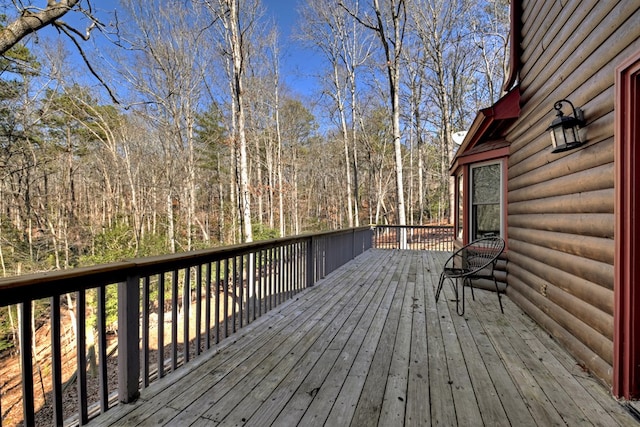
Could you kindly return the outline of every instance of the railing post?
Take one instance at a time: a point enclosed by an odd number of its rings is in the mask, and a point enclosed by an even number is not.
[[[139,309],[140,303],[139,276],[128,276],[126,282],[118,283],[118,392],[120,403],[130,403],[136,400],[139,395],[140,360],[139,337],[139,322],[140,316]]]
[[[405,226],[401,226],[398,228],[399,238],[399,249],[404,250],[408,249],[407,242],[407,227]]]
[[[307,287],[312,287],[314,284],[315,260],[314,253],[314,238],[310,236],[307,242],[306,267],[306,283]]]
[[[379,232],[378,231],[374,226],[368,234],[369,238],[369,240],[367,243],[367,249],[372,249],[375,241],[375,233]]]
[[[351,234],[351,260],[355,259],[356,255],[356,250],[355,252],[356,244],[356,230],[354,229],[352,229]]]

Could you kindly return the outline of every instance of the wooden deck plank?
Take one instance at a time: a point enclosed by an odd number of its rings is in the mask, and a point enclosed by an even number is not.
[[[503,334],[513,346],[521,348],[525,351],[518,351],[519,355],[525,366],[534,376],[539,386],[565,422],[570,425],[592,425],[588,416],[582,411],[582,406],[579,402],[587,397],[583,391],[571,386],[567,391],[559,381],[563,377],[558,370],[558,361],[551,357],[547,357],[536,349],[537,340],[526,329],[520,328],[516,329],[517,322],[514,318],[508,317],[509,328],[503,328]],[[495,316],[502,314],[499,312],[486,310],[487,314]],[[572,383],[565,379],[564,383],[569,387]],[[573,395],[568,390],[575,394]]]
[[[405,415],[407,398],[408,378],[411,350],[412,327],[414,314],[414,310],[418,307],[415,298],[417,259],[409,264],[408,276],[406,280],[406,288],[393,348],[393,352],[380,412],[378,424],[386,426],[401,426],[405,424]]]
[[[130,405],[122,405],[92,421],[89,425],[248,425],[261,426],[368,425],[571,425],[638,425],[632,417],[592,378],[585,374],[561,347],[505,297],[505,314],[500,313],[495,293],[477,290],[475,302],[468,295],[466,316],[457,316],[448,285],[438,304],[434,300],[434,292],[446,253],[372,250],[328,276],[312,289],[307,289],[222,342],[192,364],[157,381],[141,392],[141,399]]]
[[[354,405],[346,405],[339,399],[329,419],[337,413],[341,414],[342,419],[352,418],[352,424],[362,426],[377,425],[379,417],[393,354],[394,344],[397,334],[400,318],[401,308],[405,297],[407,286],[405,274],[402,273],[408,269],[408,257],[402,257],[402,268],[398,268],[392,278],[392,282],[398,282],[393,300],[379,337],[378,344],[375,349],[365,376],[357,375],[358,379],[365,379],[360,388],[361,392],[353,413],[351,409]],[[349,392],[354,397],[357,393]]]
[[[285,325],[295,324],[299,316],[310,310],[316,310],[333,298],[330,288],[313,287],[295,301],[287,301],[262,317],[231,339],[224,340],[210,350],[211,356],[206,355],[192,363],[188,369],[181,369],[157,381],[144,391],[144,395],[135,404],[121,405],[95,420],[95,425],[114,425],[123,417],[128,416],[127,425],[134,425],[154,413],[169,401],[175,406],[180,405],[191,406],[195,400],[192,394],[201,395],[210,388],[209,383],[216,383],[229,367],[223,365],[231,360],[238,364],[274,338]],[[350,275],[358,273],[357,265],[350,268],[335,271],[334,280],[349,280]],[[203,381],[196,386],[188,387],[194,381]],[[342,288],[340,292],[348,292],[349,288]],[[178,395],[182,399],[174,399]],[[147,400],[148,404],[142,405]]]
[[[281,381],[299,362],[301,358],[326,329],[329,324],[339,313],[343,306],[335,305],[320,320],[310,322],[293,334],[258,365],[244,376],[240,382],[233,384],[233,389],[215,404],[204,416],[218,422],[222,425],[233,425],[239,421],[243,423],[253,415],[260,405],[278,385]]]
[[[387,321],[388,314],[397,304],[396,294],[399,288],[399,278],[397,272],[408,261],[406,257],[395,256],[392,263],[387,263],[386,282],[388,286],[384,299],[371,323],[360,328],[360,333],[354,337],[354,345],[344,351],[325,382],[300,423],[300,425],[346,425],[350,424],[361,394],[385,325]]]
[[[159,425],[163,425],[167,421],[175,417],[179,412],[179,411],[173,408],[166,406],[164,406],[159,408],[149,416],[142,420],[137,425],[141,427],[155,427]]]
[[[312,414],[316,411],[321,412],[317,405],[313,406],[311,402],[323,402],[326,415],[333,403],[323,398],[330,397],[331,385],[338,386],[339,382],[329,379],[330,375],[344,377],[354,358],[349,356],[355,353],[353,349],[359,347],[363,341],[366,333],[384,301],[392,296],[387,286],[383,286],[387,277],[391,277],[388,269],[386,275],[382,274],[377,277],[372,278],[375,295],[360,318],[354,318],[350,327],[340,333],[327,349],[323,357],[322,363],[316,364],[284,408],[275,420],[275,425],[297,425],[308,411],[307,420],[314,418]],[[345,375],[338,375],[337,372],[345,372]],[[383,263],[378,265],[380,269],[384,267]],[[319,423],[324,422],[325,415]],[[337,388],[336,394],[341,390]]]
[[[302,312],[290,313],[286,323],[280,323],[271,327],[270,332],[259,341],[251,341],[253,345],[247,345],[232,352],[226,353],[224,358],[220,358],[219,363],[211,367],[210,371],[204,376],[198,375],[192,377],[194,382],[190,384],[185,381],[183,392],[180,399],[175,399],[175,394],[164,395],[168,400],[165,404],[182,411],[179,418],[172,420],[170,424],[177,425],[183,425],[194,420],[218,401],[256,367],[261,364],[268,355],[292,337],[304,336],[307,330],[300,330],[300,325],[309,325],[308,320],[323,310],[327,309],[328,303],[317,306],[311,306]]]
[[[569,395],[580,396],[579,404],[590,420],[600,420],[599,425],[608,425],[637,426],[638,422],[633,419],[622,405],[610,396],[609,392],[602,384],[586,371],[554,340],[529,317],[520,311],[514,311],[512,317],[516,328],[524,328],[538,340],[534,345],[530,344],[544,358],[553,357],[559,364],[554,371],[554,375],[563,378],[562,384],[564,389],[570,389]],[[563,383],[566,379],[568,384]]]
[[[509,425],[509,421],[491,376],[488,365],[487,366],[480,350],[480,346],[474,339],[472,328],[473,324],[469,325],[471,315],[465,316],[452,316],[453,323],[456,331],[457,339],[460,344],[462,354],[473,391],[482,390],[482,393],[474,393],[475,400],[482,422],[486,425],[496,426]],[[473,410],[468,416],[476,416]],[[468,402],[468,406],[472,406],[472,402]],[[459,405],[456,403],[456,412]]]
[[[416,271],[416,283],[412,306],[413,312],[411,330],[411,345],[409,357],[408,378],[406,405],[405,426],[424,426],[430,423],[428,356],[426,315],[425,304],[425,287],[419,284],[425,283],[425,276],[429,274],[428,267],[426,267],[423,259],[418,258],[418,267]]]
[[[171,421],[171,425],[183,425],[191,423],[201,416],[219,422],[237,405],[237,401],[242,398],[253,389],[257,383],[267,375],[271,368],[281,361],[292,363],[295,359],[290,353],[301,340],[309,340],[320,331],[315,319],[324,319],[327,314],[331,316],[336,313],[355,295],[362,289],[354,287],[342,289],[323,289],[325,298],[321,304],[312,305],[301,315],[291,319],[282,329],[271,327],[277,333],[261,347],[247,349],[216,368],[217,375],[214,382],[210,388],[191,404],[183,410],[179,417]],[[350,280],[353,274],[358,274],[358,270],[353,270],[349,276],[342,276],[340,280]],[[202,384],[196,384],[194,388],[202,393]]]
[[[460,317],[455,314],[455,303],[451,303],[452,311],[449,316],[441,316],[440,321],[448,370],[453,396],[453,404],[458,425],[472,425],[482,419],[470,377],[469,368],[466,364],[462,349],[462,342],[458,338],[458,332],[454,324],[454,320],[459,321]],[[448,300],[453,299],[454,295],[449,293],[450,289],[446,286],[444,289]],[[471,366],[470,369],[476,369],[481,366]]]
[[[298,354],[303,353],[299,358],[287,356],[294,364],[280,363],[245,397],[238,404],[235,408],[224,420],[220,425],[233,425],[246,422],[250,424],[261,425],[270,424],[279,413],[315,364],[334,340],[339,331],[343,331],[347,334],[354,329],[365,310],[377,293],[371,291],[372,282],[369,277],[380,272],[375,268],[364,272],[363,276],[352,277],[351,280],[360,281],[359,291],[354,298],[336,303],[336,312],[330,313],[320,320],[317,325],[323,332],[319,335],[309,335],[309,342],[297,344],[295,349]],[[323,359],[319,362],[324,364],[328,362]],[[255,412],[250,413],[253,408]]]
[[[380,270],[383,265],[378,265],[373,268],[362,270],[362,277],[352,279],[360,282],[360,287],[367,290],[367,295],[359,300],[352,310],[342,310],[341,314],[346,320],[340,325],[339,320],[327,332],[326,337],[322,337],[314,343],[314,347],[300,362],[285,379],[280,387],[266,399],[268,403],[264,405],[248,420],[247,425],[253,425],[260,426],[273,423],[277,418],[280,425],[294,425],[301,418],[341,352],[345,347],[349,338],[367,312],[379,305],[384,293],[384,287],[380,286]],[[282,411],[286,407],[288,411]]]
[[[430,408],[430,420],[431,424],[450,426],[457,425],[455,410],[453,403],[454,398],[451,378],[450,378],[445,349],[443,332],[440,325],[441,318],[450,318],[452,314],[449,310],[448,305],[441,298],[439,303],[435,304],[435,288],[438,284],[439,272],[438,264],[435,260],[427,259],[430,271],[434,273],[431,277],[435,282],[425,285],[425,298],[427,333],[428,363],[429,369],[428,377],[430,392],[429,396]]]
[[[558,383],[561,388],[560,393],[564,393],[572,399],[573,403],[584,415],[587,420],[596,419],[602,420],[608,425],[614,425],[615,421],[610,415],[582,386],[573,375],[569,374],[559,361],[553,356],[551,352],[544,347],[537,338],[529,333],[521,338],[526,341],[528,346],[532,351],[532,356],[544,363],[550,374]]]
[[[543,374],[536,365],[532,372],[522,360],[529,356],[521,353],[528,353],[530,349],[509,341],[509,337],[503,331],[512,328],[502,317],[500,326],[495,321],[497,315],[490,313],[487,309],[490,305],[486,305],[479,309],[474,309],[474,314],[485,324],[485,329],[511,377],[518,388],[533,417],[539,426],[560,425],[565,425],[561,416],[546,395],[536,380],[536,374]],[[484,295],[480,290],[477,294]]]
[[[511,425],[532,425],[536,424],[524,401],[520,397],[518,389],[509,375],[493,344],[489,338],[482,324],[475,315],[466,315],[466,322],[470,329],[472,338],[484,363],[487,373],[491,380],[496,394],[495,398],[499,400],[499,404],[486,410],[485,404],[480,404],[483,421],[489,425],[491,418],[495,420],[496,425],[501,425],[500,414],[504,411],[506,417],[505,422]],[[485,392],[479,399],[489,399]],[[473,386],[479,388],[481,384],[475,385]]]

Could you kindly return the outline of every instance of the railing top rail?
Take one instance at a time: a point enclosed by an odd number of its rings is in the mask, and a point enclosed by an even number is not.
[[[128,277],[135,275],[151,275],[174,270],[244,255],[262,250],[280,247],[305,241],[315,238],[326,237],[368,230],[370,226],[356,228],[301,235],[195,251],[133,259],[87,267],[36,273],[0,279],[0,307],[13,304],[95,287],[122,282]]]
[[[449,224],[437,225],[433,224],[435,225],[409,225],[411,226],[403,225],[373,225],[370,227],[375,228],[388,228],[397,229],[406,228],[421,229],[444,228],[448,229],[453,228],[453,225]]]

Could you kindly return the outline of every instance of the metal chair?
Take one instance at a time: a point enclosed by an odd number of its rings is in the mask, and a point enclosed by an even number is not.
[[[493,273],[498,259],[505,247],[505,243],[502,238],[495,236],[490,236],[473,241],[454,252],[445,263],[442,271],[437,289],[435,298],[437,303],[445,281],[449,280],[455,293],[456,307],[456,311],[459,315],[463,315],[465,310],[464,289],[467,284],[471,289],[472,297],[475,301],[471,279],[484,279],[493,280],[496,287],[501,312],[504,313],[501,299],[501,295],[497,281]],[[462,287],[461,298],[459,295],[459,280],[462,280]]]

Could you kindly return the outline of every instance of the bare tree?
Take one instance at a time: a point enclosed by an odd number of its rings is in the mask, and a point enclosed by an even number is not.
[[[380,43],[384,55],[392,117],[392,131],[394,147],[396,185],[397,223],[401,225],[406,225],[406,217],[404,197],[403,164],[400,118],[400,96],[401,58],[407,21],[406,0],[382,0],[382,8],[379,0],[372,0],[369,11],[354,11],[353,7],[340,0],[340,5],[346,9],[359,23],[374,32]],[[401,246],[404,246],[405,239],[401,237]]]
[[[161,141],[164,145],[165,160],[172,165],[167,171],[167,189],[168,197],[166,206],[168,219],[174,217],[173,208],[179,207],[185,210],[186,222],[184,226],[186,238],[186,251],[193,248],[193,235],[196,222],[197,172],[195,145],[195,127],[199,104],[204,96],[205,65],[199,61],[208,55],[203,51],[208,46],[201,31],[193,31],[194,26],[205,25],[198,20],[199,13],[195,8],[168,2],[161,8],[150,10],[145,2],[137,0],[126,0],[125,4],[134,24],[127,37],[130,44],[129,48],[138,53],[134,58],[134,63],[121,69],[123,76],[146,108],[142,110],[153,124],[166,135]],[[177,198],[183,198],[183,203],[176,203]],[[174,236],[169,235],[169,241],[174,242]],[[131,60],[125,57],[123,61]]]
[[[203,0],[217,26],[219,35],[222,40],[223,54],[228,58],[233,111],[233,127],[232,132],[237,148],[237,160],[239,180],[238,200],[242,223],[243,241],[248,242],[253,241],[251,206],[251,196],[249,182],[249,173],[246,131],[246,116],[244,94],[244,82],[249,52],[251,30],[256,23],[261,13],[260,0],[251,0],[250,4],[242,0]]]
[[[273,177],[273,159],[275,157],[278,194],[278,202],[279,224],[280,237],[284,237],[286,233],[285,221],[282,156],[282,133],[280,116],[281,104],[280,61],[280,54],[278,44],[278,33],[275,31],[271,33],[272,40],[271,56],[273,87],[273,106],[272,106],[275,131],[275,138],[271,138],[272,143],[271,148],[275,142],[275,156],[273,154],[274,150],[270,150],[269,161],[270,169],[269,173]],[[275,179],[271,179],[270,186],[270,199],[272,204],[274,195]],[[270,219],[269,223],[273,228],[273,206],[270,207]]]
[[[501,95],[500,91],[504,83],[504,79],[508,72],[508,56],[507,52],[509,41],[509,0],[487,0],[477,5],[474,9],[482,12],[473,14],[471,21],[473,39],[474,43],[480,51],[479,65],[479,73],[483,78],[479,79],[483,85],[487,95],[480,98],[486,102],[488,97],[488,105],[492,105]],[[487,105],[479,105],[478,108],[482,108]]]
[[[76,49],[90,74],[94,76],[110,96],[113,102],[119,103],[111,87],[104,79],[89,59],[82,42],[90,39],[92,32],[96,29],[101,32],[106,33],[104,24],[98,17],[93,8],[90,0],[47,0],[45,7],[30,4],[26,4],[22,1],[13,1],[16,11],[17,17],[8,23],[6,27],[0,29],[0,55],[5,56],[12,47],[19,45],[24,38],[48,26],[54,27],[60,34],[64,34]],[[85,29],[79,29],[77,25],[72,25],[61,19],[71,12],[84,16],[86,24]]]
[[[428,95],[433,106],[430,116],[432,120],[429,130],[437,135],[435,139],[439,141],[440,163],[439,173],[441,184],[439,218],[448,217],[449,198],[450,192],[448,170],[453,153],[452,132],[464,128],[465,117],[474,107],[468,108],[464,101],[473,72],[473,57],[470,51],[468,32],[464,24],[470,10],[470,1],[456,2],[445,0],[415,0],[414,6],[411,10],[415,32],[425,49],[425,58],[424,65],[431,90]]]
[[[361,34],[359,26],[354,18],[335,2],[325,0],[323,1],[309,1],[301,12],[303,21],[300,25],[301,38],[308,44],[321,52],[330,65],[329,78],[332,86],[328,91],[336,109],[343,146],[346,183],[348,226],[359,225],[357,151],[357,90],[357,70],[370,56],[371,42]],[[353,12],[357,15],[359,2],[355,1]]]
[[[72,28],[58,20],[81,3],[81,0],[47,0],[47,5],[43,8],[32,5],[24,6],[18,9],[19,16],[4,28],[0,30],[0,54],[3,54],[12,47],[21,41],[24,37],[41,29],[49,25],[54,25],[60,28]],[[21,6],[23,2],[18,2]]]

